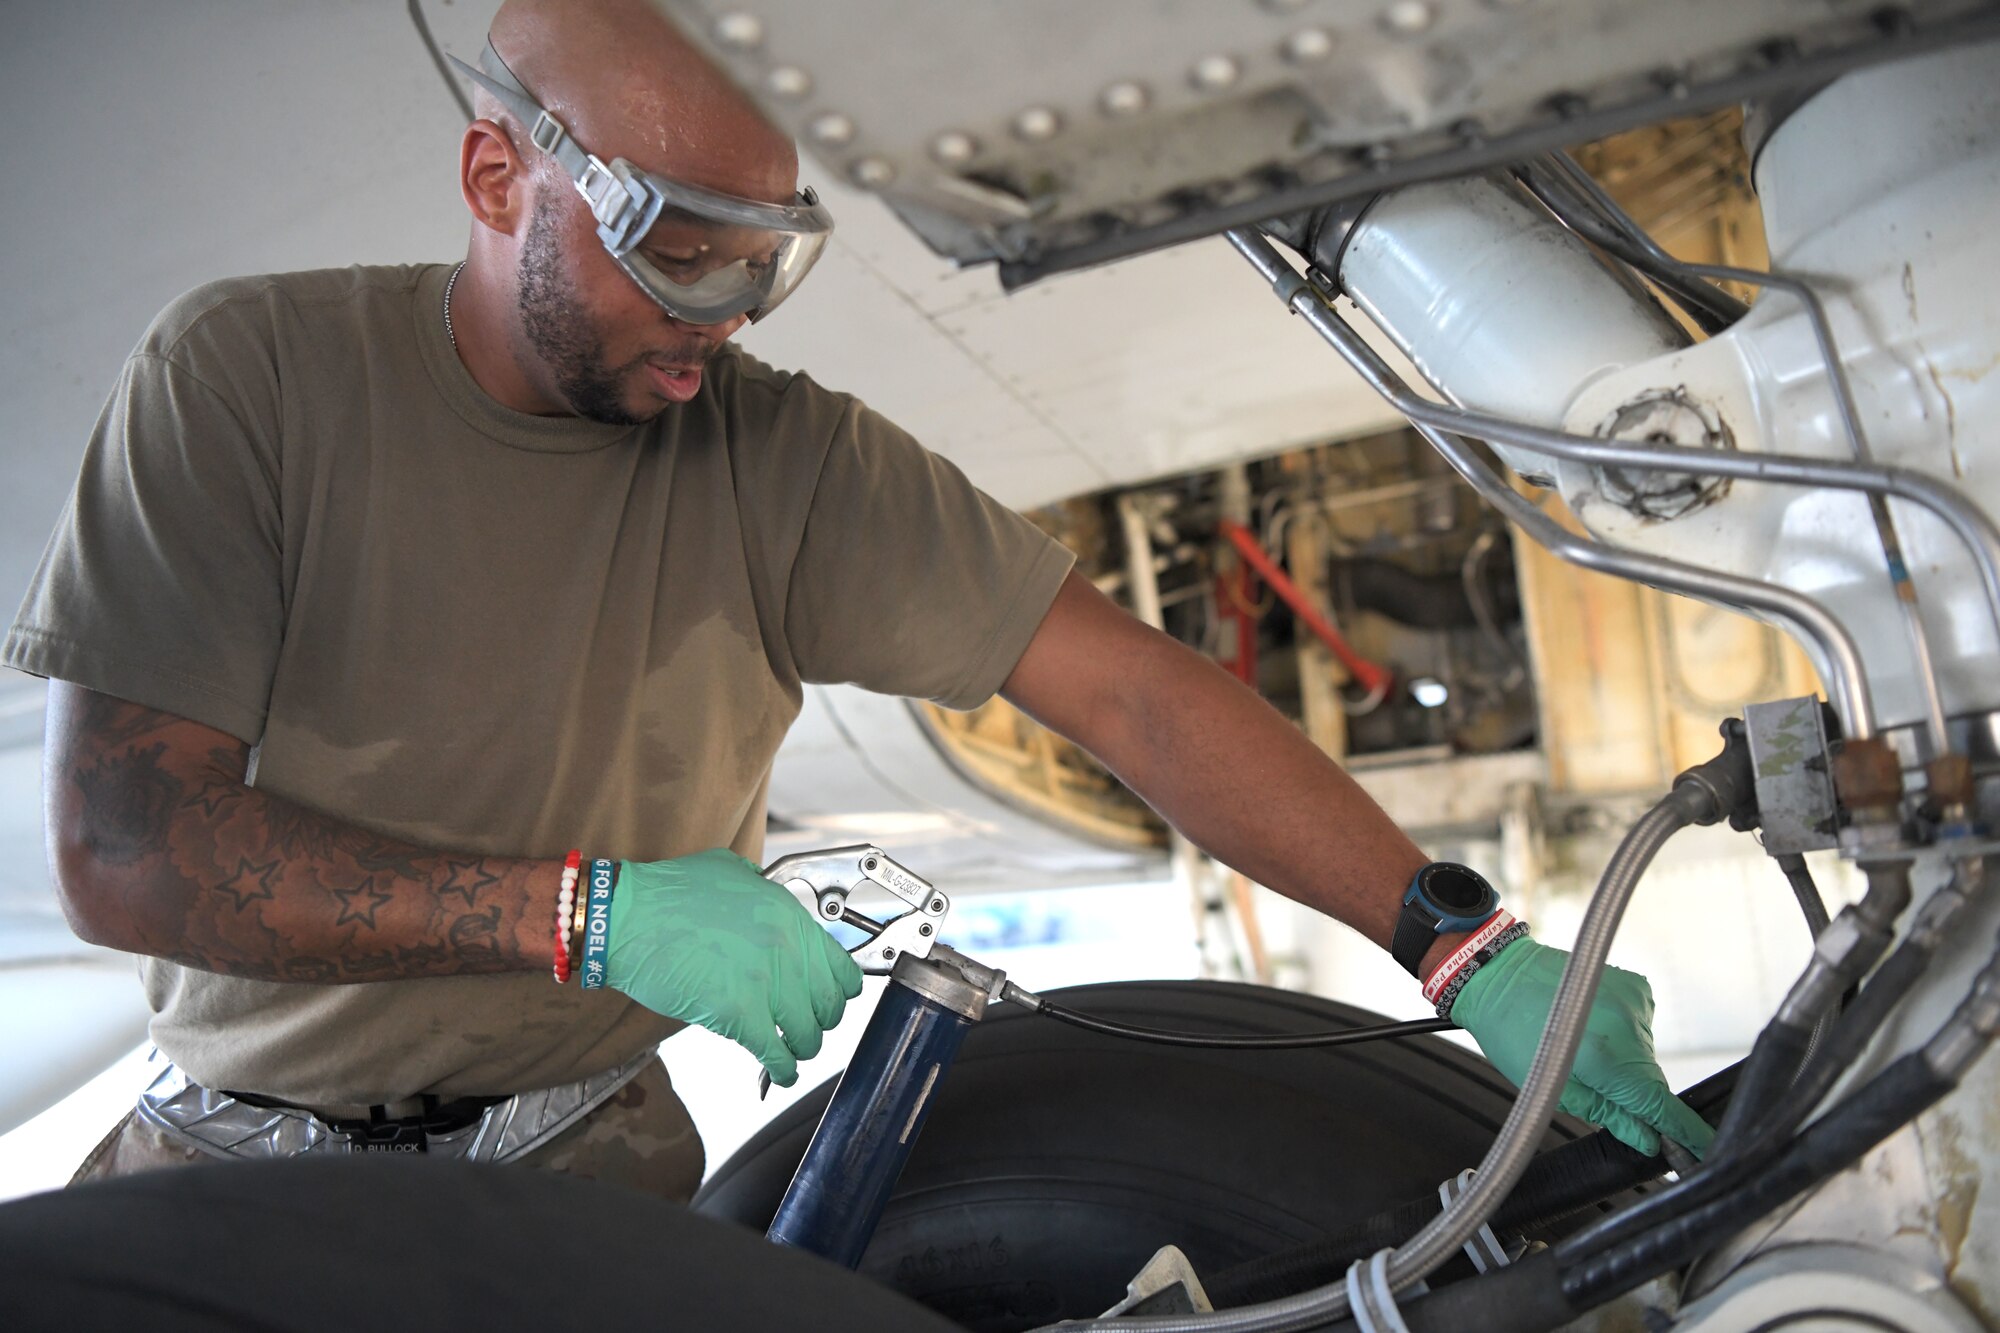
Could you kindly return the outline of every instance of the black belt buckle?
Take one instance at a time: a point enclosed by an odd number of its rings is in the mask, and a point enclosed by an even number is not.
[[[347,1135],[347,1151],[351,1153],[427,1153],[427,1133],[419,1119],[400,1119],[377,1122],[348,1122],[334,1127]]]

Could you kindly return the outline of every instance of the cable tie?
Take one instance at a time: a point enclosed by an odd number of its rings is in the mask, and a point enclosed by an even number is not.
[[[1482,1223],[1476,1232],[1464,1243],[1463,1248],[1478,1273],[1483,1274],[1508,1265],[1513,1260],[1488,1223]],[[1441,1206],[1447,1209],[1468,1188],[1475,1174],[1473,1170],[1467,1169],[1440,1184],[1438,1190]]]
[[[1366,1260],[1356,1260],[1346,1272],[1346,1285],[1350,1311],[1361,1333],[1412,1333],[1401,1313],[1387,1275],[1388,1262],[1394,1251],[1386,1246]],[[1409,1287],[1409,1295],[1422,1294],[1428,1290],[1426,1283],[1419,1282]]]

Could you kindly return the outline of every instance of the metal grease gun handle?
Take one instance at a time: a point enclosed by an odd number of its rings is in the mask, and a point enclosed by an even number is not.
[[[762,871],[765,877],[785,887],[824,924],[847,920],[872,937],[849,952],[865,974],[887,975],[901,955],[929,956],[949,909],[949,897],[871,844],[859,844],[783,857]],[[874,884],[902,902],[907,910],[881,923],[852,911],[847,907],[848,895],[863,884]]]
[[[949,897],[871,844],[857,844],[784,856],[761,871],[765,877],[786,888],[825,925],[844,920],[866,933],[870,938],[848,952],[865,974],[887,975],[902,956],[927,957],[932,953],[949,910]],[[873,884],[903,903],[907,909],[883,922],[849,908],[849,894],[864,884]],[[767,1095],[771,1082],[768,1072],[760,1072],[759,1099]]]

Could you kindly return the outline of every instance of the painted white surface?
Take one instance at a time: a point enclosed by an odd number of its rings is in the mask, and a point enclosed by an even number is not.
[[[1551,222],[1546,212],[1512,180],[1478,177],[1415,186],[1384,197],[1358,223],[1339,264],[1341,287],[1451,401],[1478,411],[1540,426],[1557,426],[1574,389],[1610,369],[1652,359],[1682,347],[1688,339],[1660,306],[1631,292],[1579,238]],[[1513,446],[1497,446],[1496,453],[1523,474],[1554,475],[1554,460]]]
[[[792,826],[767,837],[765,863],[786,854],[863,841],[876,842],[947,893],[1141,881],[1163,874],[1164,856],[1155,850],[1106,847],[1068,834],[966,782],[945,759],[904,700],[850,688],[808,687],[802,711],[789,734],[772,782],[771,805]]]
[[[1806,276],[1820,290],[1874,459],[1931,474],[1964,490],[1990,514],[2000,513],[2000,312],[1992,299],[2000,242],[1990,220],[2000,193],[2000,42],[1852,74],[1786,120],[1766,146],[1756,166],[1760,196],[1780,226],[1773,236],[1773,264]],[[1842,619],[1858,642],[1880,722],[1887,728],[1917,721],[1925,712],[1903,613],[1885,573],[1883,551],[1864,498],[1856,493],[1736,482],[1719,502],[1672,521],[1639,520],[1573,479],[1565,472],[1566,497],[1587,528],[1640,549],[1782,584],[1817,597]],[[1853,457],[1816,341],[1798,303],[1772,291],[1728,332],[1680,353],[1629,367],[1589,386],[1568,411],[1567,428],[1585,433],[1641,392],[1680,385],[1714,407],[1732,427],[1737,448],[1836,459]],[[2000,709],[2000,644],[1992,608],[1964,547],[1942,521],[1911,504],[1891,502],[1949,716]]]

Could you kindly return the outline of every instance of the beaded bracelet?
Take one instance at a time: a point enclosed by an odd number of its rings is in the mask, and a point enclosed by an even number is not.
[[[1495,936],[1487,943],[1451,977],[1440,993],[1435,1012],[1439,1017],[1450,1021],[1452,1006],[1474,974],[1507,947],[1530,934],[1528,924],[1517,921]]]
[[[586,924],[583,940],[583,964],[580,984],[584,990],[603,989],[606,983],[609,911],[617,877],[616,863],[608,859],[596,859],[591,862],[587,898]]]
[[[553,976],[556,984],[565,984],[569,978],[571,967],[568,944],[569,924],[575,909],[577,887],[581,864],[581,849],[573,849],[567,854],[561,876],[555,919],[553,950]]]

